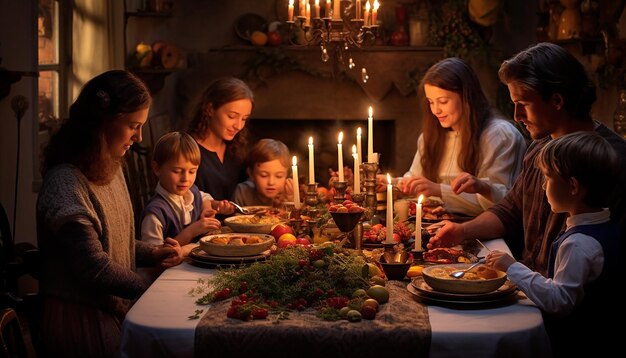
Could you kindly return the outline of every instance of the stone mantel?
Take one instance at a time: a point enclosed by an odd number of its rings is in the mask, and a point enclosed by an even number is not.
[[[277,51],[285,54],[289,60],[295,61],[307,70],[285,70],[284,66],[273,63],[274,69],[261,66],[259,72],[264,80],[246,78],[246,73],[250,68],[249,61],[259,60],[259,49],[251,46],[213,48],[205,53],[194,53],[188,55],[188,69],[180,74],[177,91],[182,112],[186,118],[190,116],[201,91],[211,80],[223,76],[235,76],[248,81],[255,92],[255,105],[252,118],[295,120],[302,119],[313,120],[366,120],[368,106],[374,106],[374,119],[395,120],[395,133],[388,133],[396,138],[394,152],[396,153],[394,174],[399,175],[408,169],[415,151],[417,137],[421,127],[417,100],[409,76],[412,71],[417,71],[420,76],[432,64],[441,59],[442,53],[439,48],[425,47],[373,47],[351,52],[357,66],[345,75],[333,76],[333,58],[325,63],[321,59],[319,47],[298,47],[262,48],[261,51]],[[369,81],[363,84],[360,79],[362,65],[368,69]],[[348,70],[344,65],[338,68]]]

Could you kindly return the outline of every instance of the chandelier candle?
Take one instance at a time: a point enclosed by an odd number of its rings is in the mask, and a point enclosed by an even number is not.
[[[373,134],[374,136],[373,127],[373,110],[371,106],[369,108],[368,114],[369,112],[368,121],[368,162],[371,163],[376,162],[374,161],[373,152]]]
[[[421,236],[422,218],[422,202],[424,198],[424,194],[421,194],[418,199],[417,203],[416,204],[416,218],[415,241],[415,251],[423,251],[422,244]]]
[[[338,150],[338,178],[340,182],[343,182],[344,180],[343,161],[342,146],[343,132],[340,132],[338,136],[338,146],[337,144]]]
[[[353,189],[355,194],[360,194],[360,162],[359,157],[357,151],[356,145],[352,145],[352,155],[354,159],[354,187]]]
[[[315,0],[314,11],[314,17],[316,18],[320,18],[320,9],[319,0]]]
[[[365,26],[369,26],[370,24],[369,20],[370,22],[369,16],[371,7],[369,1],[367,1],[365,6],[364,19],[364,24]]]
[[[390,244],[394,243],[393,236],[393,192],[392,187],[391,178],[389,173],[387,173],[387,179],[388,183],[387,188],[387,195],[386,218],[386,244]]]
[[[331,5],[330,0],[326,0],[325,5],[325,16],[326,18],[330,18],[330,7]]]
[[[377,14],[379,6],[379,4],[377,0],[375,0],[373,4],[373,7],[371,21],[371,25],[377,25]]]
[[[314,151],[313,138],[309,137],[308,147],[309,153],[309,184],[313,184],[315,183],[314,164]]]
[[[300,207],[300,199],[298,173],[297,161],[297,157],[293,155],[292,160],[292,171],[293,181],[294,199],[293,197],[294,203],[294,207],[297,209],[301,208]]]
[[[299,16],[305,17],[306,15],[306,0],[300,0],[299,3]]]

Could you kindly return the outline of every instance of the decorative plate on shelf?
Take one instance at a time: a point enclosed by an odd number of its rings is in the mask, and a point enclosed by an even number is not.
[[[236,34],[242,39],[246,41],[250,39],[250,35],[255,31],[265,31],[267,24],[267,20],[260,15],[252,13],[248,13],[242,15],[236,19],[234,27]]]

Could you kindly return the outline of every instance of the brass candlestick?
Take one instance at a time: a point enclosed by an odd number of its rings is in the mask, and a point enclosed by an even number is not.
[[[336,193],[333,199],[333,200],[338,203],[342,203],[345,199],[345,192],[347,188],[347,182],[345,181],[334,181],[333,184],[334,189],[335,187]]]
[[[364,184],[365,188],[365,207],[367,211],[366,215],[368,220],[372,220],[373,217],[376,216],[376,208],[377,204],[376,193],[376,174],[378,171],[378,163],[362,163],[361,166],[365,174]]]
[[[306,190],[304,203],[310,207],[315,207],[319,202],[319,200],[317,190],[318,183],[308,183],[307,185],[306,183],[307,188]]]
[[[358,223],[353,230],[353,235],[352,235],[354,243],[354,247],[358,254],[362,254],[361,246],[363,234],[363,221],[366,215],[363,215],[360,219]],[[356,194],[354,192],[351,196],[353,202],[361,207],[365,199],[365,194],[361,193]]]

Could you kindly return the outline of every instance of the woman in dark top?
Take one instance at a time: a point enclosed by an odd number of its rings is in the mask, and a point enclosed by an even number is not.
[[[241,80],[234,78],[221,78],[212,82],[204,92],[188,129],[199,145],[201,153],[201,161],[195,183],[201,191],[209,193],[216,200],[230,199],[237,184],[246,180],[245,169],[243,163],[246,155],[247,133],[245,127],[253,106],[253,94],[249,87]]]

